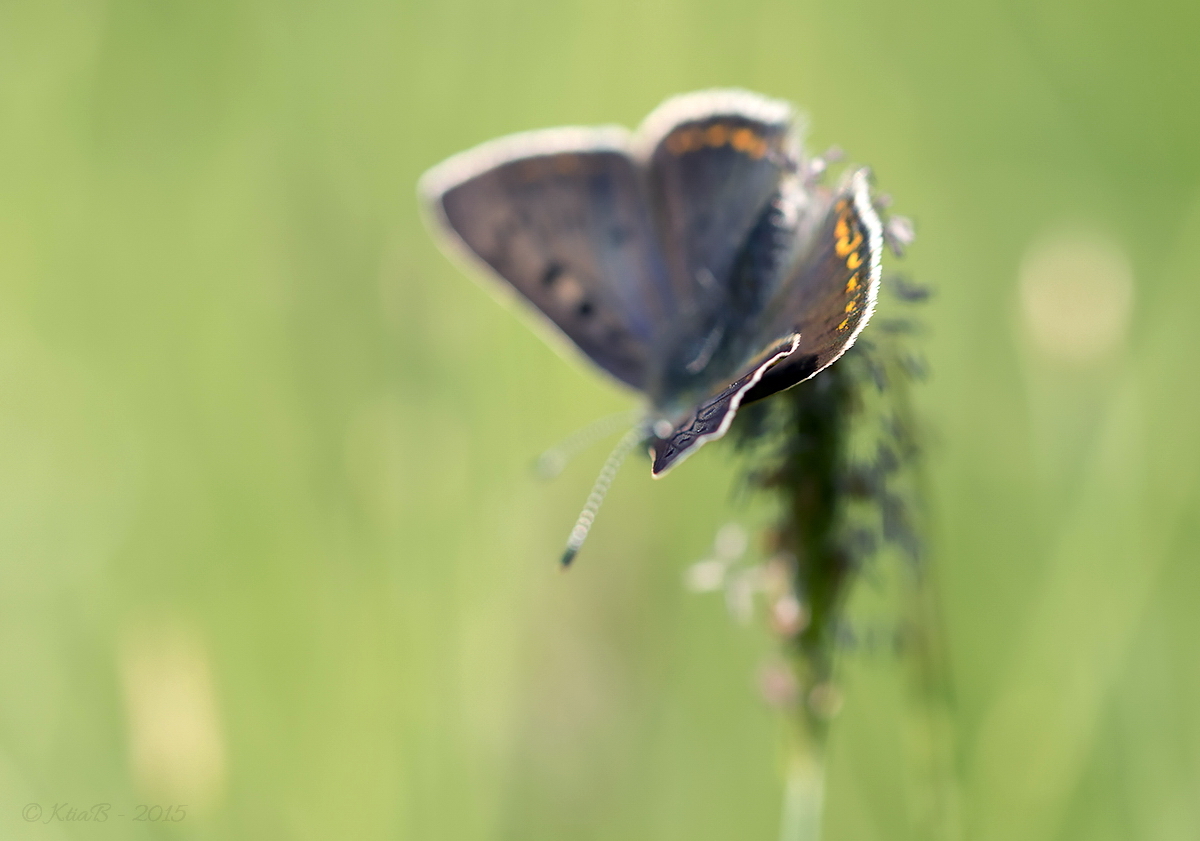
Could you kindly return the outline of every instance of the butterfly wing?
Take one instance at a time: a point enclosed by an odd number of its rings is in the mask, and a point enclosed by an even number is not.
[[[797,334],[786,338],[773,346],[750,365],[746,371],[731,383],[701,403],[692,414],[665,436],[654,438],[651,444],[652,474],[657,479],[707,442],[722,437],[728,430],[740,405],[748,394],[774,366],[785,360],[795,351],[800,339]]]
[[[763,333],[765,345],[774,337],[796,333],[801,337],[794,352],[768,370],[742,402],[752,402],[808,379],[834,362],[853,345],[875,309],[881,272],[883,227],[871,200],[867,169],[852,172],[830,199],[827,209],[815,224],[810,241],[792,271],[784,278],[774,301],[767,308],[770,315]]]
[[[628,152],[628,134],[622,129],[557,129],[513,136],[492,142],[448,160],[425,175],[420,189],[439,226],[544,316],[598,366],[634,388],[645,389],[648,363],[657,329],[670,313],[672,296],[665,263],[654,235],[640,170]]]
[[[811,377],[835,361],[852,346],[874,311],[881,269],[882,225],[871,203],[866,170],[855,171],[818,212],[813,224],[800,229],[812,239],[781,283],[775,298],[768,307],[759,345],[770,348],[742,369],[740,376],[701,403],[682,423],[676,424],[669,434],[652,441],[653,475],[660,476],[705,443],[725,435],[740,405],[769,396]]]
[[[716,90],[683,95],[666,101],[647,117],[638,132],[637,145],[646,165],[652,205],[670,267],[676,298],[683,304],[720,306],[721,293],[729,281],[734,262],[745,240],[770,201],[786,171],[793,165],[792,108],[786,103],[739,90]]]
[[[776,250],[756,244],[757,231],[778,232],[770,214],[787,191],[784,179],[794,166],[791,106],[744,92],[714,91],[674,98],[649,115],[632,147],[623,129],[564,129],[530,133],[495,141],[447,161],[424,176],[421,189],[440,226],[533,306],[600,367],[664,405],[674,401],[697,406],[651,445],[657,477],[708,441],[724,435],[742,403],[759,399],[807,379],[832,363],[853,344],[874,309],[880,273],[882,226],[871,204],[866,171],[854,172],[834,194],[813,204],[805,195],[804,223],[793,230],[804,243],[792,268],[781,275],[757,263]],[[737,363],[748,335],[768,349],[744,365]],[[758,294],[773,295],[764,308]],[[746,301],[746,284],[756,288]]]

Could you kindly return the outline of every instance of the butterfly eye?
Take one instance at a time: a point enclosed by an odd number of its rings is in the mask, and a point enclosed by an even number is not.
[[[577,310],[578,315],[583,318],[588,318],[594,313],[594,307],[590,301],[584,300],[578,305]]]

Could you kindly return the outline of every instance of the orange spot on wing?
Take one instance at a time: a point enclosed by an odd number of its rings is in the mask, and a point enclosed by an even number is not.
[[[758,139],[750,128],[743,127],[733,132],[731,144],[738,152],[749,153],[756,147]]]
[[[680,130],[669,137],[666,142],[668,151],[677,155],[686,153],[703,147],[704,143],[703,131],[694,127]]]
[[[856,309],[857,303],[855,300],[851,300],[846,306],[844,310],[845,313],[851,313]]]
[[[862,263],[862,256],[856,251],[848,255],[846,259],[846,264],[847,268],[854,270],[858,269]]]
[[[845,292],[848,294],[853,292],[858,287],[859,281],[859,276],[856,272],[848,281],[845,288]]]
[[[835,235],[839,240],[842,239],[848,238],[850,232],[845,213],[843,212],[835,222]]]
[[[838,325],[838,331],[845,330],[848,324],[848,318]]]
[[[862,237],[861,232],[856,232],[851,240],[844,237],[839,238],[835,243],[835,251],[838,256],[844,258],[857,249],[862,244]]]
[[[726,125],[720,124],[714,124],[705,131],[704,139],[709,146],[716,147],[720,147],[729,142],[730,136],[730,130]]]

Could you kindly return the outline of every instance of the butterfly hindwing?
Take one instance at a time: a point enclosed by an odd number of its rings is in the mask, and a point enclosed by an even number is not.
[[[774,337],[796,332],[801,336],[796,350],[787,359],[772,367],[746,397],[745,402],[760,399],[811,377],[833,363],[852,346],[874,311],[880,278],[883,241],[881,221],[872,204],[866,169],[852,172],[831,199],[822,219],[815,225],[812,241],[781,285],[775,300],[769,307],[772,314],[763,333],[765,345]]]
[[[438,220],[476,257],[537,309],[601,368],[635,388],[644,388],[648,360],[659,324],[670,315],[671,295],[665,264],[654,235],[639,169],[628,153],[624,130],[583,130],[563,129],[519,135],[490,143],[451,159],[428,173],[421,187]]]
[[[736,255],[772,197],[792,161],[792,108],[786,103],[736,89],[683,95],[667,101],[646,118],[637,139],[645,157],[653,209],[670,266],[676,296],[685,305],[720,306],[722,286],[728,284]]]

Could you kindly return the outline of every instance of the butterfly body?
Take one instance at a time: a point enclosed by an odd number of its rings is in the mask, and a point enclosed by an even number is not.
[[[835,190],[806,178],[790,105],[743,91],[712,91],[672,98],[653,112],[634,135],[619,128],[545,130],[502,138],[448,160],[425,175],[420,189],[436,223],[459,247],[543,315],[566,339],[603,370],[645,395],[650,405],[647,431],[657,477],[707,442],[724,434],[742,402],[761,398],[815,375],[849,349],[873,311],[880,271],[883,227],[872,204],[865,169],[849,173]]]

